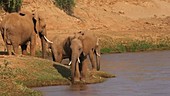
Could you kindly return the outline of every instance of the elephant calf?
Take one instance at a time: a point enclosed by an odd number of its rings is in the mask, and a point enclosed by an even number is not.
[[[57,35],[59,36],[55,36],[52,41],[54,43],[50,43],[50,47],[52,54],[53,61],[61,63],[63,59],[68,58],[69,58],[70,61],[71,57],[71,48],[70,50],[71,38],[73,37],[69,36],[61,36]]]

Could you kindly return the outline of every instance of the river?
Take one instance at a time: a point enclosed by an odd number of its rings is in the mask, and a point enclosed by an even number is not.
[[[170,51],[154,51],[150,52],[129,53],[113,54],[106,54],[101,56],[101,70],[111,73],[116,75],[118,77],[109,79],[103,83],[93,84],[88,85],[66,86],[53,86],[37,88],[33,88],[36,90],[42,91],[44,96],[170,96]]]

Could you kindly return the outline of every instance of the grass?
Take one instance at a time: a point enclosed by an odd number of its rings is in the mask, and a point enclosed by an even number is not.
[[[66,85],[71,84],[70,80],[71,74],[69,67],[61,64],[56,63],[52,61],[34,57],[24,56],[17,56],[19,57],[13,56],[6,56],[2,58],[0,58],[0,96],[12,96],[10,95],[17,96],[40,96],[42,95],[41,92],[35,91],[30,88],[33,87],[50,86],[59,85]],[[88,78],[86,83],[98,83],[103,82],[105,81],[107,76],[114,77],[114,75],[109,74],[105,72],[101,72],[101,74],[106,74],[103,76],[104,75],[100,75],[99,76],[100,72],[96,73],[93,73],[89,72]]]
[[[112,51],[112,49],[110,48],[102,48],[101,51],[101,53],[111,53]]]
[[[137,41],[131,41],[126,43],[128,44],[123,44],[121,43],[117,44],[118,45],[114,48],[116,49],[112,49],[116,52],[122,53],[125,52],[135,52],[142,51],[153,50],[155,46],[155,45],[150,42],[135,40]]]
[[[102,38],[105,40],[101,41],[101,53],[116,53],[133,52],[147,51],[156,50],[166,50],[170,49],[170,37],[166,36],[159,36],[159,38],[155,38],[151,37],[147,38],[143,37],[141,40],[141,38],[139,39],[135,39],[123,38],[115,39],[115,40],[111,38],[106,37]],[[113,40],[110,40],[111,39]]]
[[[73,9],[75,5],[75,0],[53,0],[55,1],[55,5],[61,9],[69,15],[72,15],[73,13]]]
[[[40,92],[36,91],[33,90],[27,87],[22,84],[19,84],[13,81],[9,80],[2,80],[0,83],[0,96],[39,96],[42,94]]]
[[[20,11],[22,3],[22,0],[1,0],[0,3],[0,7],[2,8],[3,6],[3,9],[7,12],[11,13],[12,12],[16,12]]]

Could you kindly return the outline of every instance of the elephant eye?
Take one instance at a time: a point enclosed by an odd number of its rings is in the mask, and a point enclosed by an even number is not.
[[[79,51],[81,51],[81,48],[79,48]]]

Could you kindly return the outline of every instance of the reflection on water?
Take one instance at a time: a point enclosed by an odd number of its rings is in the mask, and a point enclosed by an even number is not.
[[[72,84],[74,85],[70,85],[70,90],[73,91],[82,91],[87,89],[87,85],[85,84]]]
[[[101,62],[101,70],[116,74],[116,78],[112,78],[103,83],[87,85],[81,85],[61,86],[52,86],[47,87],[35,88],[37,90],[41,90],[45,96],[61,96],[59,95],[66,96],[80,96],[78,95],[85,96],[106,96],[104,95],[111,96],[170,96],[170,51],[162,51],[160,52],[136,53],[113,54],[106,55],[102,55]]]

